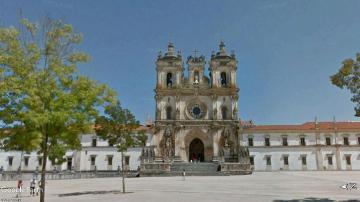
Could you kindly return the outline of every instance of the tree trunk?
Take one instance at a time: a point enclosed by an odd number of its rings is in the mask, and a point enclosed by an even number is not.
[[[24,153],[23,149],[21,152],[20,163],[18,170],[19,180],[22,180],[22,161]]]
[[[121,157],[122,172],[122,179],[123,193],[125,193],[125,179],[124,164],[124,154],[125,153],[121,152],[121,155],[122,159]]]
[[[45,202],[45,184],[46,168],[48,152],[48,147],[47,143],[48,141],[48,136],[46,133],[45,137],[46,136],[44,141],[43,144],[43,152],[42,163],[41,178],[40,195],[40,202]]]

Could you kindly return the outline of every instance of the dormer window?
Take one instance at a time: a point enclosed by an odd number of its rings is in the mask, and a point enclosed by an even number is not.
[[[265,137],[265,146],[270,146],[270,137]]]
[[[327,146],[331,145],[331,138],[330,137],[326,137],[326,145],[329,145]]]
[[[97,145],[97,138],[93,138],[92,141],[92,147],[96,147]]]
[[[282,145],[284,146],[288,146],[288,141],[286,136],[283,136],[282,139]]]
[[[302,136],[300,138],[300,145],[302,146],[306,146],[306,143],[305,138],[306,137]]]
[[[225,72],[221,72],[220,76],[220,80],[221,86],[227,86],[227,80],[226,73]]]
[[[166,81],[167,87],[172,87],[173,83],[172,77],[172,73],[169,73],[168,72]]]

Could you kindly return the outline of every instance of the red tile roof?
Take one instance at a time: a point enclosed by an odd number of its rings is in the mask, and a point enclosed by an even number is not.
[[[249,131],[249,132],[254,131],[268,131],[266,130],[273,131],[298,130],[302,131],[313,130],[317,129],[320,130],[334,130],[335,128],[338,130],[359,130],[360,133],[360,122],[318,122],[316,125],[315,122],[306,122],[306,123],[299,125],[259,125],[247,126],[244,130],[244,132]]]

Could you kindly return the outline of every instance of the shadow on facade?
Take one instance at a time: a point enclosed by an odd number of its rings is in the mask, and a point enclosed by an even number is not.
[[[310,197],[312,198],[297,199],[287,200],[275,200],[272,202],[338,202],[338,200],[334,200],[327,198],[314,198]],[[342,200],[339,202],[360,202],[360,200],[352,199],[348,200]]]
[[[60,197],[67,197],[83,195],[91,195],[108,194],[123,194],[134,193],[132,192],[127,192],[123,193],[119,190],[113,190],[109,191],[91,191],[77,192],[61,194],[57,195]]]

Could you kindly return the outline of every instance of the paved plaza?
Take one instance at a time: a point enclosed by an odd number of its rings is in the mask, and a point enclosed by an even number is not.
[[[50,202],[65,201],[74,201],[78,202],[97,201],[107,202],[114,201],[145,202],[176,202],[184,201],[188,202],[213,201],[246,201],[244,202],[256,201],[360,201],[360,185],[358,190],[349,190],[341,189],[340,186],[349,182],[354,182],[360,184],[360,171],[334,171],[314,172],[310,171],[308,172],[257,172],[251,175],[243,176],[188,176],[184,182],[181,177],[155,177],[133,178],[127,179],[127,194],[123,194],[119,192],[121,185],[121,178],[107,178],[72,180],[55,180],[47,182],[47,186],[46,201]],[[3,199],[11,199],[16,195],[1,189],[0,201],[16,201]],[[23,193],[21,201],[39,201],[38,197],[30,197],[28,193]],[[0,181],[0,187],[14,187],[17,183],[14,181]],[[29,182],[24,182],[25,187],[29,187]]]

